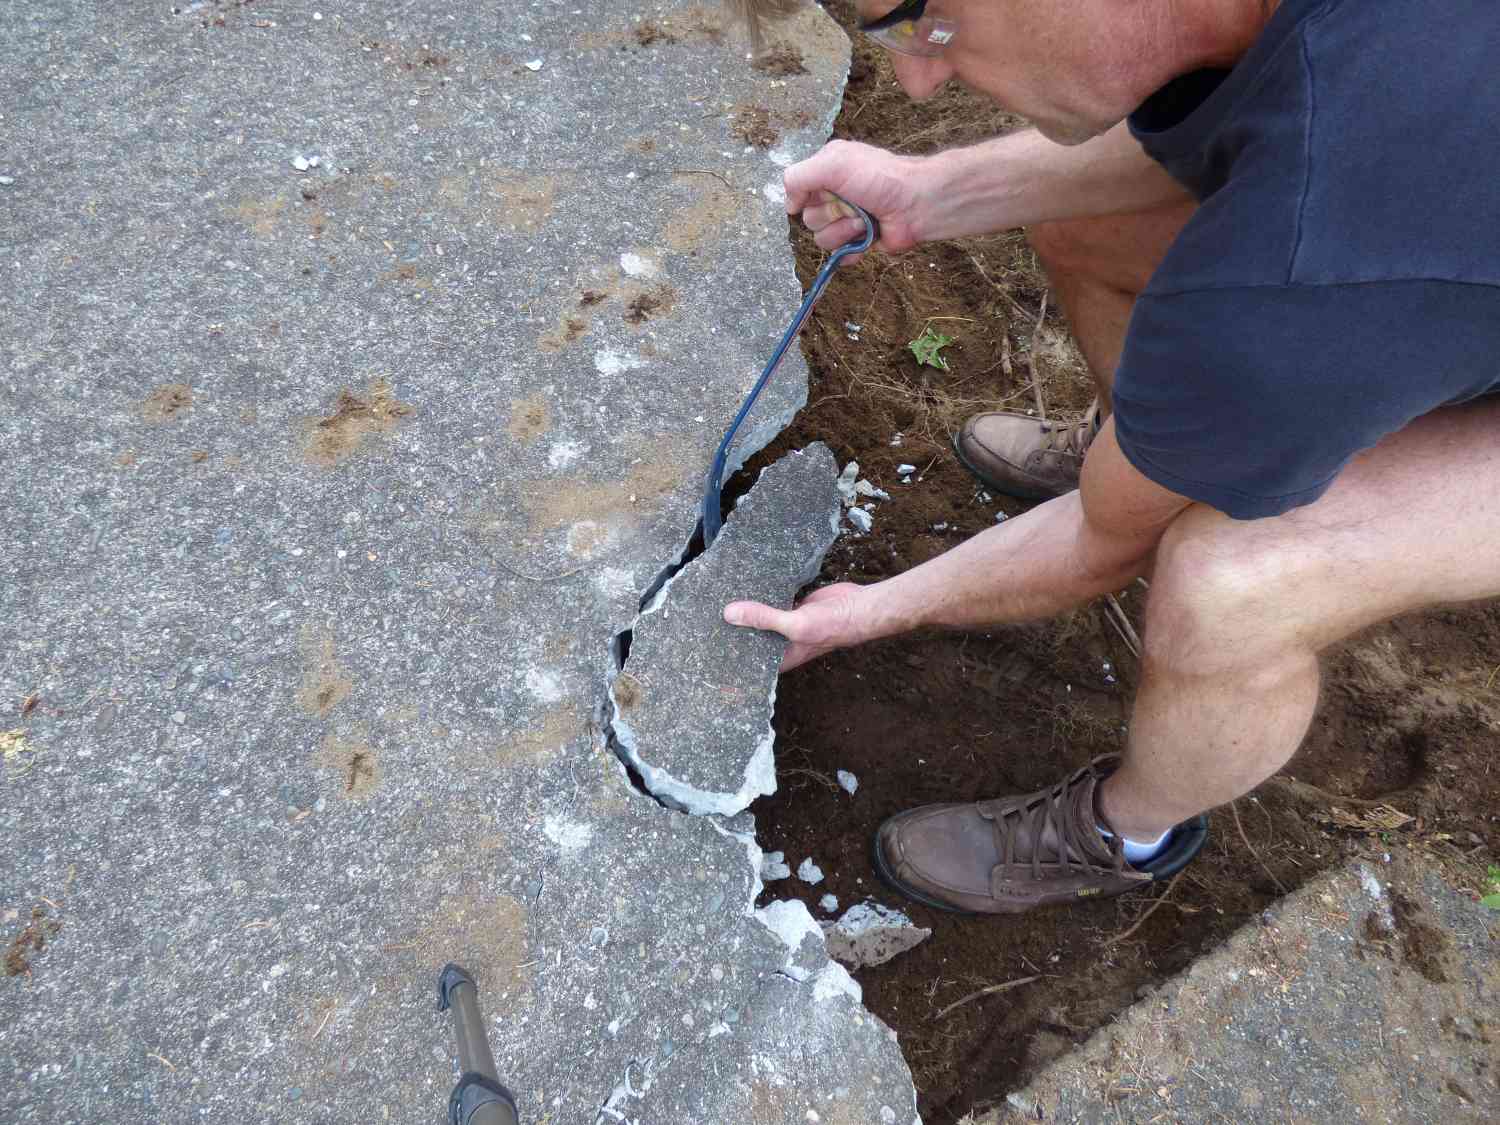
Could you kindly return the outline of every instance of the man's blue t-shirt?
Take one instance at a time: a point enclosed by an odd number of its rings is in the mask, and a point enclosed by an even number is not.
[[[1434,408],[1500,391],[1500,0],[1284,0],[1257,41],[1232,70],[1187,74],[1154,95],[1129,119],[1133,135],[1202,203],[1135,305],[1113,391],[1117,438],[1129,461],[1156,483],[1242,519],[1272,516],[1318,499],[1352,456]]]

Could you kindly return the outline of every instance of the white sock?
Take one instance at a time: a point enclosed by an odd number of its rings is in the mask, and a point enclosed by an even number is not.
[[[1140,841],[1120,836],[1124,858],[1133,865],[1153,859],[1162,852],[1170,841],[1174,829],[1170,828],[1153,841]],[[1098,832],[1106,839],[1113,839],[1115,835],[1100,827]]]

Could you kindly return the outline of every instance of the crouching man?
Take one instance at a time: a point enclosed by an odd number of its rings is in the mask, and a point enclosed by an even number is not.
[[[917,99],[956,79],[1031,120],[1036,128],[960,150],[913,158],[839,140],[785,173],[787,204],[829,249],[858,233],[829,193],[857,202],[882,222],[881,249],[897,253],[924,242],[1025,226],[1098,384],[1097,406],[1076,426],[998,412],[971,418],[954,441],[959,459],[992,490],[1046,502],[891,580],[818,589],[790,612],[741,601],[726,606],[726,621],[785,635],[787,668],[842,647],[929,626],[974,630],[1056,614],[1149,575],[1142,673],[1126,748],[1033,793],[909,810],[880,827],[874,851],[883,875],[912,898],[948,910],[997,914],[1121,891],[1178,870],[1202,846],[1205,811],[1244,794],[1286,764],[1305,734],[1319,697],[1319,651],[1374,623],[1421,606],[1500,596],[1500,153],[1493,45],[1500,42],[1500,6],[1488,0],[916,0],[858,0],[863,32],[888,48],[900,84]],[[772,15],[780,0],[741,0]]]

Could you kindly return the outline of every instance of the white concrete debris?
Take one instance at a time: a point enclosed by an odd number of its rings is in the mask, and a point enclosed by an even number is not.
[[[763,881],[768,882],[788,878],[791,874],[791,869],[785,861],[784,851],[776,851],[763,854],[760,866],[760,874]]]
[[[892,498],[889,493],[876,487],[869,480],[861,478],[855,483],[855,490],[857,494],[875,499],[888,501]]]
[[[850,908],[835,922],[822,922],[830,956],[853,969],[882,964],[919,944],[932,934],[929,929],[916,927],[905,913],[868,900]]]
[[[804,859],[797,869],[797,875],[799,879],[811,885],[815,885],[824,879],[824,874],[811,857]]]
[[[862,534],[867,534],[873,529],[873,518],[871,514],[863,509],[851,507],[846,514],[849,522],[855,530]]]
[[[547,838],[567,852],[576,851],[588,846],[593,837],[593,827],[589,824],[572,820],[568,817],[557,814],[548,814],[544,821],[543,831]]]
[[[840,995],[846,995],[858,1003],[862,1003],[862,988],[849,974],[843,966],[831,960],[813,979],[813,995],[815,1002],[821,1003]]]
[[[826,894],[821,897],[819,904],[820,908],[826,912],[833,913],[837,911],[839,903],[838,898],[831,894]]]
[[[859,466],[857,462],[851,461],[845,467],[836,481],[836,487],[846,506],[855,504],[856,496],[856,481],[859,471]]]
[[[820,924],[814,919],[805,904],[798,899],[775,901],[756,911],[756,917],[787,946],[787,960],[780,971],[798,982],[807,981],[813,974],[816,964],[824,960],[823,948],[824,938]],[[810,938],[814,946],[804,951],[804,945]]]
[[[836,771],[836,778],[840,786],[851,796],[855,794],[859,785],[858,777],[850,771],[840,769]]]
[[[544,64],[542,59],[538,58],[526,62],[524,65],[528,70],[533,72],[540,71]]]

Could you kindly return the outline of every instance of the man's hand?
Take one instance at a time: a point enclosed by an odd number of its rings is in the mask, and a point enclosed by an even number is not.
[[[851,646],[866,639],[859,627],[858,594],[862,587],[845,581],[815,590],[790,611],[779,610],[758,602],[740,601],[726,605],[723,616],[728,624],[755,628],[781,633],[790,642],[784,654],[781,671],[785,672],[801,664],[839,648]]]
[[[876,247],[889,253],[909,250],[919,242],[916,224],[922,196],[924,158],[900,156],[863,143],[833,140],[813,156],[788,168],[784,176],[787,214],[800,214],[805,225],[814,232],[818,246],[832,250],[862,235],[862,224],[828,194],[832,192],[865,209],[881,224],[881,237]]]

